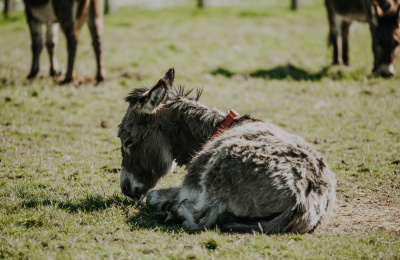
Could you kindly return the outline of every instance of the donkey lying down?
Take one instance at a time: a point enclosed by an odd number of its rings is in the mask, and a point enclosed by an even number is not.
[[[294,232],[301,233],[312,232],[326,220],[335,205],[335,174],[330,171],[324,159],[307,143],[300,137],[285,132],[277,126],[254,119],[247,115],[233,122],[231,126],[219,136],[210,141],[210,138],[224,122],[226,115],[215,109],[211,110],[198,102],[200,92],[193,98],[181,88],[173,87],[174,69],[170,69],[162,79],[151,89],[145,88],[135,89],[126,99],[129,106],[119,128],[119,134],[122,144],[121,150],[123,159],[120,175],[120,184],[123,194],[133,198],[138,198],[147,193],[146,203],[158,210],[166,212],[167,219],[194,228],[212,228],[216,226],[223,231],[248,232],[252,230],[267,233]],[[178,165],[186,165],[188,172],[181,186],[167,189],[151,190],[163,176],[172,170],[175,160]]]

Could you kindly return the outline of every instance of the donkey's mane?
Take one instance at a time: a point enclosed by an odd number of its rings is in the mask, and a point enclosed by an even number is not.
[[[191,120],[197,118],[196,122],[200,123],[200,125],[191,126],[195,132],[200,129],[204,128],[204,124],[211,124],[212,128],[218,125],[224,120],[224,113],[215,108],[211,109],[202,104],[198,102],[202,94],[203,90],[202,88],[191,89],[187,89],[182,85],[178,84],[168,91],[168,94],[166,98],[163,103],[165,107],[168,107],[178,111],[183,112],[186,116],[187,120]],[[145,87],[141,87],[133,90],[124,100],[132,105],[133,105],[140,101],[144,98],[144,94],[151,89]],[[155,113],[156,119],[163,114],[160,110]],[[191,95],[195,90],[195,95],[191,96]]]
[[[210,124],[214,127],[220,124],[224,119],[224,114],[216,108],[210,109],[206,106],[198,102],[202,94],[203,90],[202,88],[192,89],[185,89],[185,87],[181,85],[178,85],[172,89],[171,94],[166,101],[165,106],[183,112],[188,121],[192,120],[196,118],[200,124],[201,125],[192,125],[191,127],[200,129],[205,127],[204,124]],[[196,93],[194,96],[189,96],[195,89]],[[193,131],[197,131],[194,128]]]
[[[170,92],[172,95],[171,99],[178,99],[182,97],[186,98],[186,99],[195,101],[197,102],[200,98],[203,92],[202,88],[191,89],[187,89],[182,85],[178,85],[173,87]],[[125,99],[125,101],[131,103],[129,104],[134,104],[141,100],[143,98],[143,94],[150,90],[148,87],[143,87],[141,88],[133,89]],[[196,93],[194,97],[189,96],[196,89]]]
[[[182,97],[186,98],[190,100],[193,100],[197,102],[200,98],[203,92],[203,89],[201,88],[196,88],[196,93],[195,97],[191,97],[189,96],[194,90],[193,88],[189,89],[185,89],[185,87],[184,86],[179,84],[175,87],[172,90],[176,97]]]

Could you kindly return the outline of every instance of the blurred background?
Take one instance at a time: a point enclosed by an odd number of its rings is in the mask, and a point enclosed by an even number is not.
[[[263,7],[285,5],[293,9],[299,8],[302,6],[306,6],[318,4],[322,1],[314,0],[287,0],[287,2],[278,0],[249,0],[245,1],[239,0],[172,0],[168,1],[164,0],[106,0],[107,12],[113,12],[120,7],[129,6],[139,6],[149,8],[158,8],[184,6],[193,6],[194,4],[200,7],[235,6],[249,7],[254,6]],[[12,12],[23,9],[23,0],[2,0],[0,3],[0,7],[7,12]]]

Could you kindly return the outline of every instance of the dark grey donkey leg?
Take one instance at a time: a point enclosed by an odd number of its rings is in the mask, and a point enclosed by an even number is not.
[[[30,79],[35,77],[39,71],[39,62],[40,54],[42,50],[43,46],[42,39],[42,30],[41,25],[43,24],[35,19],[29,19],[28,17],[28,22],[31,35],[32,45],[31,44],[32,52],[32,61],[31,70],[27,78]]]
[[[331,26],[330,31],[330,38],[331,42],[333,45],[333,63],[334,65],[338,65],[343,63],[342,58],[342,37],[341,32],[337,32],[336,25],[334,25],[333,29]]]
[[[46,26],[47,26],[46,39],[46,44],[49,55],[50,61],[50,76],[55,76],[59,75],[58,67],[58,63],[56,55],[56,53],[58,42],[58,38],[59,24],[57,23],[47,23]]]
[[[74,25],[72,21],[72,17],[69,17],[68,22],[60,22],[61,27],[66,37],[67,42],[68,58],[67,67],[67,71],[65,77],[65,78],[62,83],[66,83],[71,82],[73,78],[73,74],[75,58],[76,54],[77,46],[77,37],[74,32]]]
[[[90,9],[88,23],[87,21],[89,27],[92,38],[92,43],[94,50],[96,58],[97,68],[97,72],[96,79],[99,83],[104,80],[106,75],[103,63],[102,54],[102,43],[103,23],[103,19],[104,1],[98,1],[91,4]]]
[[[333,65],[337,65],[342,63],[342,38],[340,30],[342,28],[337,24],[340,23],[340,22],[335,14],[331,5],[331,1],[327,0],[325,0],[325,3],[327,10],[329,25],[329,45],[333,45]]]
[[[63,82],[63,83],[67,83],[72,81],[73,79],[74,66],[76,53],[77,47],[77,39],[76,37],[72,35],[68,35],[67,38],[68,58],[67,70],[65,78]]]
[[[342,58],[343,62],[345,65],[349,65],[349,42],[350,30],[351,22],[349,22],[343,21],[342,24]]]

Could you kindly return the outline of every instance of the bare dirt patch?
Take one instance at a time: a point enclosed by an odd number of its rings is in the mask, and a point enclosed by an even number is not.
[[[390,231],[400,232],[400,204],[398,200],[393,198],[387,193],[360,193],[362,192],[344,196],[344,198],[338,200],[335,215],[331,220],[329,226],[343,230],[350,228],[354,228],[363,227],[369,229],[383,229]]]

